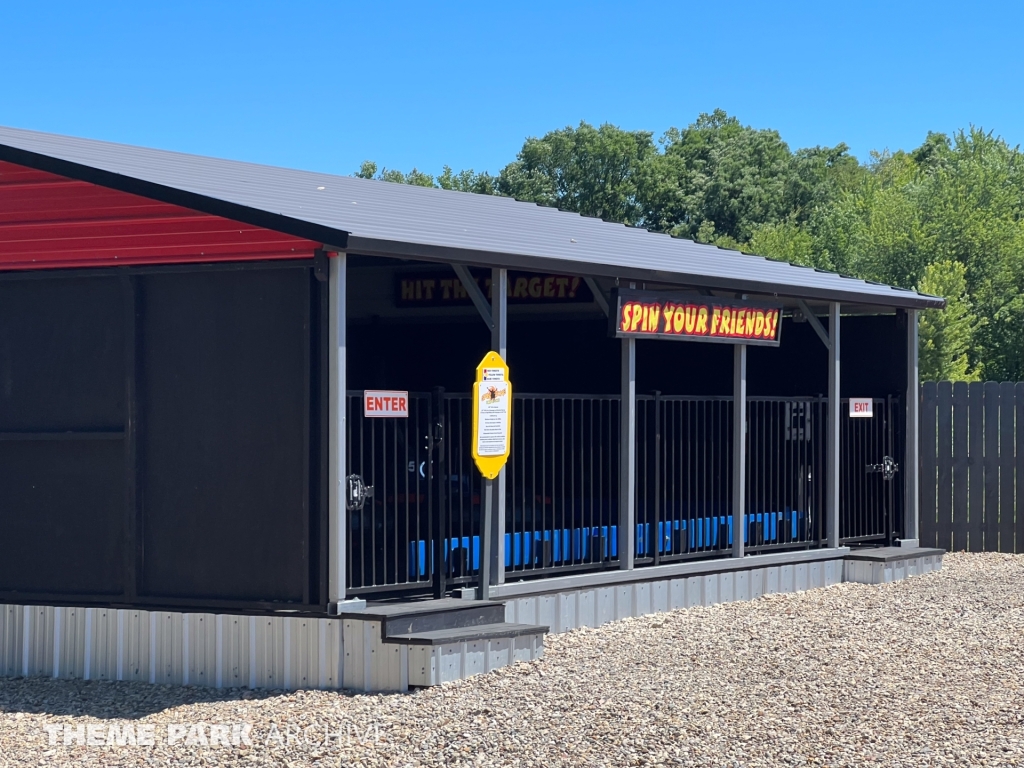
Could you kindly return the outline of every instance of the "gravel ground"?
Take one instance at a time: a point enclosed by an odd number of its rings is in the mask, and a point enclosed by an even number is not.
[[[269,693],[47,680],[0,680],[0,766],[307,766],[616,766],[639,765],[756,766],[847,766],[1024,765],[1024,555],[947,555],[944,570],[885,587],[847,584],[790,595],[650,616],[548,638],[546,659],[408,695],[351,695],[327,692]],[[131,736],[154,745],[64,746],[64,730],[79,726],[96,741]]]

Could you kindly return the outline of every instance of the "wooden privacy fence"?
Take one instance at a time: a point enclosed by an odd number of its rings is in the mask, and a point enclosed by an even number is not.
[[[1024,383],[1005,383],[925,382],[921,388],[920,434],[921,483],[920,488],[920,538],[922,546],[937,546],[953,551],[973,551],[1024,552],[1024,510],[1018,507],[1018,490],[1024,486]]]

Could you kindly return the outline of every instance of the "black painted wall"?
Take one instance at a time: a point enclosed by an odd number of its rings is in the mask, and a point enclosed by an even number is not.
[[[252,608],[268,604],[319,606],[324,590],[323,527],[323,329],[326,286],[314,279],[310,266],[298,265],[249,268],[97,271],[95,278],[60,274],[0,276],[0,602],[87,602]]]
[[[349,331],[349,389],[385,388],[425,391],[440,385],[451,391],[468,391],[478,361],[489,348],[491,335],[482,322],[421,322],[353,325]],[[619,392],[621,343],[608,336],[607,323],[601,320],[530,321],[513,318],[508,327],[508,357],[513,383],[518,392],[612,394]],[[905,330],[895,315],[843,317],[841,328],[841,393],[843,397],[902,395],[905,389]],[[637,342],[637,386],[640,393],[659,389],[667,395],[728,395],[732,394],[733,345],[680,341],[642,341]],[[827,388],[827,351],[809,324],[784,319],[780,347],[748,347],[748,393],[752,396],[825,395]]]

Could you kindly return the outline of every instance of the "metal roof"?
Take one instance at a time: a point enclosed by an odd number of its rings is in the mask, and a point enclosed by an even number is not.
[[[671,237],[508,198],[449,191],[282,168],[0,127],[1,159],[306,238],[358,254],[507,267],[676,284],[886,307],[925,308],[944,306],[944,300],[911,291]]]

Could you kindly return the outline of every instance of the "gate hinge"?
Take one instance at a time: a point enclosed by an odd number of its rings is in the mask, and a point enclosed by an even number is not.
[[[373,487],[366,485],[361,477],[355,473],[346,477],[347,493],[346,507],[348,511],[355,511],[362,510],[367,499],[373,496]]]

